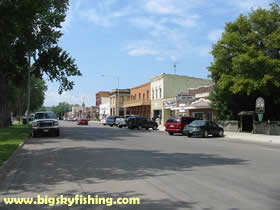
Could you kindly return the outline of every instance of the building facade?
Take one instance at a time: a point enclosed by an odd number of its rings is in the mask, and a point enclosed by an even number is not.
[[[179,94],[183,95],[185,92],[187,95],[189,88],[197,88],[203,86],[208,86],[213,84],[211,80],[197,78],[170,74],[162,74],[151,78],[151,117],[156,118],[160,125],[164,125],[168,118],[173,115],[177,115],[180,111],[184,110],[177,106],[178,103],[176,98]],[[187,115],[186,112],[181,115]],[[175,103],[177,105],[174,107]]]
[[[128,100],[129,100],[130,94],[130,89],[122,89],[116,90],[118,89],[115,89],[110,92],[110,116],[125,116],[126,114],[126,109],[124,106],[124,102]],[[119,104],[118,101],[118,94],[119,96]],[[118,111],[118,105],[119,107],[119,114]]]
[[[96,107],[99,107],[100,105],[101,104],[108,103],[110,96],[110,92],[102,91],[98,91],[100,92],[96,93]],[[106,100],[108,101],[105,101]]]
[[[150,101],[151,103],[150,96],[151,89],[150,84],[150,82],[146,83],[130,89],[130,95],[127,101],[124,102],[124,108],[126,108],[126,114],[129,115],[134,115],[143,116],[149,119],[150,119]]]

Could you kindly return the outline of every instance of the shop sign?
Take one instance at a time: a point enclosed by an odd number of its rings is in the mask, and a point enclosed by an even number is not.
[[[194,100],[195,99],[195,95],[191,94],[178,94],[176,98],[177,101],[180,102],[189,102]]]
[[[184,109],[180,109],[179,112],[181,113],[186,111]]]
[[[170,100],[168,101],[164,101],[163,104],[164,107],[171,107],[176,106],[176,100]]]
[[[259,114],[263,114],[265,111],[265,102],[263,98],[262,97],[258,97],[256,100],[256,113]]]

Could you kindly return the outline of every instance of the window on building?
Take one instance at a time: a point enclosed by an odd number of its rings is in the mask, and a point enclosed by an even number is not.
[[[143,100],[145,100],[145,93],[143,93]]]
[[[139,93],[139,101],[141,98],[141,93]]]
[[[156,89],[156,99],[158,99],[158,89]]]
[[[162,90],[163,89],[159,88],[159,98],[162,98]]]
[[[154,99],[154,90],[152,90],[152,99]]]
[[[149,100],[149,91],[147,91],[147,100]]]

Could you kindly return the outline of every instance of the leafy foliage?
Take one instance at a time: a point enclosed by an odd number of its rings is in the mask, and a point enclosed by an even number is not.
[[[71,105],[66,102],[62,102],[60,103],[56,106],[53,107],[52,110],[56,115],[56,116],[60,117],[64,116],[65,112],[67,112],[71,111],[71,109],[72,105]]]
[[[9,113],[11,110],[11,101],[9,97],[13,94],[8,94],[13,88],[22,88],[22,83],[26,77],[29,63],[27,56],[32,56],[34,62],[31,73],[37,78],[42,78],[43,75],[47,75],[47,78],[51,81],[58,81],[60,84],[59,93],[72,89],[75,82],[68,80],[72,76],[80,76],[81,72],[79,71],[74,59],[65,51],[58,46],[59,38],[63,35],[60,31],[61,25],[65,18],[65,14],[69,4],[68,0],[5,0],[0,0],[0,66],[1,70],[0,87],[0,127],[8,125]]]
[[[280,118],[273,113],[276,111],[273,107],[280,103],[280,6],[274,3],[269,10],[263,9],[252,10],[249,16],[240,15],[235,22],[227,23],[222,38],[213,47],[212,54],[214,57],[214,61],[208,69],[211,73],[210,76],[214,81],[216,85],[215,91],[211,97],[214,109],[218,112],[220,119],[237,118],[237,113],[243,110],[255,110],[255,101],[258,96],[265,97],[269,112],[264,116],[267,118]]]

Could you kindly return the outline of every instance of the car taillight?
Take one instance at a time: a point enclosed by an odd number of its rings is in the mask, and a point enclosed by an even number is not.
[[[197,126],[197,128],[200,128],[200,126]]]
[[[188,126],[189,125],[185,125],[184,128],[187,128]]]

